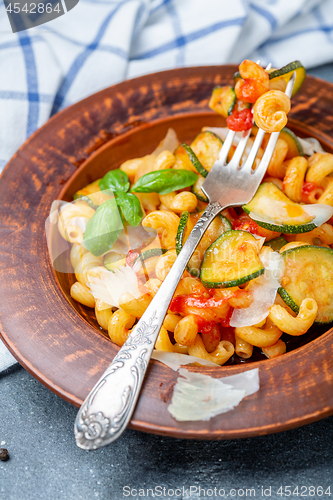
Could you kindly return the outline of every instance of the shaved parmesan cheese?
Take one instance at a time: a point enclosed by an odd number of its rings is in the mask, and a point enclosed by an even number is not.
[[[208,360],[192,356],[185,354],[164,351],[154,350],[151,358],[157,360],[169,367],[175,371],[177,371],[182,365],[186,365],[196,363],[205,366],[217,367],[218,365]]]
[[[59,200],[54,200],[52,203],[50,210],[49,218],[49,222],[54,225],[57,224],[58,220],[59,211],[62,202]]]
[[[112,249],[113,251],[118,241],[123,247],[122,253],[127,253],[129,249],[133,250],[143,246],[143,245],[147,246],[159,235],[155,229],[141,226],[141,225],[134,227],[127,225],[122,231],[119,236],[117,242],[113,245]]]
[[[173,153],[179,144],[179,140],[178,139],[175,131],[171,128],[169,128],[167,133],[165,137],[160,143],[157,148],[153,151],[152,156],[156,157],[163,151],[167,150]]]
[[[268,316],[269,309],[274,303],[277,291],[280,286],[280,280],[283,274],[283,259],[279,253],[275,252],[261,253],[260,258],[265,268],[265,272],[258,278],[251,281],[247,289],[252,293],[253,301],[249,307],[240,309],[234,309],[230,321],[230,326],[235,327],[251,326],[259,323]]]
[[[234,409],[244,398],[253,394],[259,390],[259,370],[255,369],[227,377],[221,378],[215,378],[199,373],[189,372],[185,369],[179,369],[180,376],[174,388],[171,404],[168,406],[168,410],[175,419],[179,421],[187,421],[208,420],[218,415]]]
[[[129,266],[120,266],[117,270],[113,272],[106,269],[100,273],[100,277],[96,276],[88,276],[88,280],[87,285],[95,299],[99,299],[110,305],[112,307],[119,307],[119,298],[124,293],[131,293],[134,298],[140,298],[141,293],[138,287],[138,282],[137,277],[133,269]]]
[[[303,149],[303,151],[306,155],[310,156],[314,154],[315,153],[326,153],[318,140],[312,137],[301,139],[303,138],[297,137]]]
[[[306,205],[302,205],[302,209],[306,210],[304,211],[315,218],[311,221],[318,227],[319,227],[333,216],[333,207],[325,204],[310,204]]]
[[[254,238],[258,240],[258,251],[260,251],[263,246],[265,242],[265,240],[266,238],[259,235],[253,234],[251,233]]]

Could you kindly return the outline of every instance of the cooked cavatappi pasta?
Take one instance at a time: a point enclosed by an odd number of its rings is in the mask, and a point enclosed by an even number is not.
[[[330,323],[333,319],[333,155],[323,151],[317,143],[315,148],[286,128],[283,115],[289,111],[290,105],[281,91],[286,80],[279,83],[269,79],[269,73],[254,63],[246,61],[241,65],[235,86],[213,91],[210,105],[242,130],[250,111],[252,133],[242,159],[246,159],[258,129],[252,125],[252,103],[255,120],[267,132],[257,156],[258,163],[263,154],[271,132],[283,128],[265,177],[253,199],[241,208],[229,208],[213,220],[194,253],[177,287],[155,345],[157,350],[188,354],[222,365],[231,359],[247,360],[260,351],[269,359],[286,353],[289,336],[304,335],[314,323]],[[71,260],[77,281],[71,287],[71,297],[87,307],[94,308],[97,321],[113,342],[121,347],[150,303],[175,261],[183,245],[208,202],[200,186],[218,157],[227,129],[205,127],[194,139],[191,145],[180,143],[172,130],[151,155],[126,161],[115,170],[77,192],[73,203],[63,206],[57,223],[62,237],[72,243]],[[237,134],[228,159],[233,155],[238,139]],[[271,89],[270,82],[280,85],[281,90]]]

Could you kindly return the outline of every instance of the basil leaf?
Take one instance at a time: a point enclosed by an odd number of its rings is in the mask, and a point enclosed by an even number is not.
[[[123,225],[117,204],[114,197],[106,201],[98,207],[94,215],[87,223],[83,238],[85,246],[89,252],[96,256],[99,256],[108,251],[117,239],[123,227]]]
[[[191,171],[187,170],[166,169],[151,172],[144,175],[135,183],[131,190],[134,192],[144,193],[155,192],[161,194],[167,194],[173,191],[182,189],[190,186],[196,182],[198,175]]]
[[[118,193],[116,200],[117,204],[120,206],[124,217],[129,224],[134,227],[139,225],[143,216],[141,205],[139,200],[134,194],[128,193]]]
[[[126,173],[119,169],[115,169],[108,172],[99,182],[99,186],[102,191],[107,191],[112,193],[127,192],[130,187],[130,183],[128,177]]]

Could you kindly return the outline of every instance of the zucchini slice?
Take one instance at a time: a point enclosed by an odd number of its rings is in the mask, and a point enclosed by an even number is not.
[[[207,177],[208,173],[209,173],[203,166],[200,161],[191,147],[184,143],[181,145],[185,153],[186,160],[185,161],[190,163],[191,167],[192,168],[187,168],[194,171],[198,173],[204,177]],[[177,155],[175,151],[175,155],[177,158]],[[176,151],[180,148],[178,147]]]
[[[187,266],[187,270],[192,276],[199,277],[200,275],[200,270],[205,251],[221,234],[232,229],[232,224],[227,218],[220,214],[212,222],[201,240]],[[184,225],[185,217],[180,222],[178,232],[178,241],[181,242],[181,246],[176,247],[177,254],[178,253],[187,239],[195,224],[201,216],[203,212],[189,214],[185,224]]]
[[[74,200],[78,200],[86,202],[89,206],[95,209],[107,200],[112,198],[112,196],[100,190],[99,183],[101,179],[99,179],[76,192],[73,197]]]
[[[333,321],[333,251],[331,248],[308,245],[297,247],[287,250],[281,254],[284,260],[285,267],[282,281],[282,285],[278,290],[279,294],[285,302],[294,312],[298,313],[300,305],[305,298],[312,298],[317,302],[318,308],[318,312],[316,318],[316,323],[329,323]]]
[[[189,215],[189,213],[190,212],[186,211],[182,213],[177,231],[176,238],[176,251],[177,255],[179,254],[182,248],[183,244],[184,233],[185,231],[186,225],[188,221]]]
[[[226,86],[222,87],[218,86],[213,89],[211,97],[208,106],[214,111],[220,114],[226,119],[232,112],[236,103],[237,97],[234,88],[230,86]]]
[[[275,184],[267,182],[260,185],[255,195],[250,202],[242,207],[245,212],[260,226],[270,230],[287,234],[308,232],[318,227],[312,222],[315,217],[309,215],[300,204],[298,204],[289,199]]]
[[[286,156],[286,160],[289,160],[297,156],[304,156],[304,152],[301,144],[296,135],[288,128],[286,127],[281,130],[279,137],[286,141],[288,145],[288,152]]]
[[[273,250],[278,252],[282,247],[288,243],[288,241],[282,236],[275,238],[267,242],[265,242],[264,246],[268,246],[272,248]]]
[[[199,175],[197,181],[193,184],[192,189],[192,193],[194,193],[198,199],[199,200],[206,203],[209,201],[208,199],[203,192],[201,188],[202,185],[205,179],[203,176]]]
[[[190,170],[196,173],[198,173],[198,171],[191,159],[193,155],[194,162],[196,163],[193,151],[192,152],[191,150],[190,155],[185,147],[189,148],[189,146],[184,143],[181,143],[176,149],[174,152],[174,156],[176,157],[176,162],[174,168],[179,169],[183,169]],[[196,159],[199,164],[199,161],[196,157]],[[204,170],[202,166],[201,166],[203,170]],[[207,174],[205,175],[208,175],[208,171]]]
[[[306,74],[305,68],[300,61],[294,61],[279,69],[269,72],[269,79],[272,80],[282,77],[287,84],[295,70],[296,73],[296,78],[293,89],[292,96],[296,94],[301,87],[304,81]]]
[[[239,71],[238,71],[236,72],[235,72],[233,76],[234,86],[234,88],[239,80],[243,80],[243,78],[241,76]]]
[[[259,241],[247,231],[231,230],[221,235],[205,252],[200,275],[201,280],[204,286],[211,288],[223,288],[237,286],[247,282],[261,275],[265,269],[259,258]]]
[[[195,154],[201,165],[205,170],[209,172],[218,158],[223,142],[217,135],[210,131],[203,131],[198,134],[195,138],[190,147],[193,153]],[[201,175],[205,176],[197,167],[196,168]]]
[[[143,262],[153,257],[159,256],[162,255],[167,252],[167,249],[163,248],[152,248],[142,252],[135,260],[135,262],[139,260],[140,260]]]

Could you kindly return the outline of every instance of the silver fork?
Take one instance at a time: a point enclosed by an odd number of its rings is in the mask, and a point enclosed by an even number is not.
[[[243,166],[239,166],[250,132],[244,134],[230,162],[226,163],[227,155],[232,144],[235,132],[230,131],[221,149],[219,157],[203,184],[202,189],[209,200],[208,206],[194,227],[170,271],[147,309],[120,350],[84,402],[79,411],[75,423],[75,436],[77,445],[84,449],[96,449],[115,441],[125,429],[132,415],[157,337],[175,290],[188,262],[212,220],[222,211],[230,206],[240,206],[249,202],[255,193],[264,175],[280,133],[272,133],[263,157],[255,171],[252,167],[265,133],[263,130],[259,129],[251,151]],[[295,72],[286,89],[286,93],[290,98],[295,79]]]

